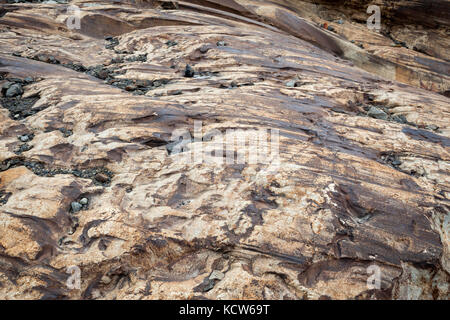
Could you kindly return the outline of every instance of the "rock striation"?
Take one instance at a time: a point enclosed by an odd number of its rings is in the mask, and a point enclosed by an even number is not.
[[[366,29],[368,1],[221,0],[165,1],[2,1],[0,8],[0,299],[449,299],[450,267],[450,162],[449,37],[449,1],[374,1],[382,8],[381,32]],[[242,155],[248,162],[231,161],[216,150],[234,136],[232,129],[250,133],[277,133],[269,150],[278,150],[277,157],[263,149],[263,161],[250,162],[251,155],[262,151],[250,147],[227,149],[237,159]],[[210,161],[193,161],[192,151],[199,147],[209,151]],[[379,270],[379,286],[367,285],[373,269]],[[70,282],[76,274],[79,269],[79,287]],[[70,28],[73,18],[79,19],[79,29]]]

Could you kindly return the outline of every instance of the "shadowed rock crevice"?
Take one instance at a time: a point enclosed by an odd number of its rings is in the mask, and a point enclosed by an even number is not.
[[[4,160],[0,165],[0,172],[5,171],[11,168],[19,167],[20,166],[24,166],[35,174],[39,176],[48,177],[53,177],[60,174],[70,174],[76,177],[88,179],[91,179],[95,185],[109,186],[114,175],[111,171],[104,167],[98,167],[82,169],[74,169],[56,168],[52,168],[52,166],[39,161],[32,160],[28,160],[24,158],[16,157],[18,158],[13,158]]]
[[[382,1],[382,32],[367,29],[366,1],[249,1],[245,0],[153,1],[104,1],[72,0],[81,10],[81,30],[67,28],[67,4],[36,3],[0,3],[0,91],[0,299],[449,299],[450,246],[449,241],[449,99],[444,95],[449,85],[445,27],[434,10],[422,1]],[[81,289],[66,287],[71,265],[81,269]],[[379,289],[368,286],[367,281],[377,267],[381,276]],[[404,14],[419,10],[430,15],[421,23]]]

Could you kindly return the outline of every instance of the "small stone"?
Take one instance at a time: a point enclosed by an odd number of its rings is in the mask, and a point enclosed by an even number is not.
[[[193,77],[195,73],[193,69],[190,65],[187,64],[185,68],[184,76],[187,77]]]
[[[169,40],[165,43],[168,47],[172,47],[177,45],[178,43],[175,41]]]
[[[200,52],[204,54],[208,52],[210,48],[208,47],[210,46],[204,45],[199,49]]]
[[[222,46],[227,46],[227,43],[224,41],[219,41],[215,44],[219,47]]]
[[[55,57],[51,56],[48,57],[48,62],[52,64],[59,64],[59,62]]]
[[[137,89],[136,85],[132,84],[130,84],[126,86],[125,89],[127,91],[133,91]]]
[[[72,202],[71,205],[72,212],[75,213],[79,212],[82,208],[82,205],[78,202]]]
[[[33,82],[35,80],[31,77],[26,77],[25,79],[24,77],[24,82],[28,84]]]
[[[3,94],[15,83],[9,81],[5,82],[2,86],[1,91]]]
[[[345,22],[341,19],[340,19],[336,22],[341,25]]]
[[[397,166],[401,165],[401,161],[399,160],[395,160],[391,163],[395,166]]]
[[[65,136],[63,137],[67,137],[66,138],[72,135],[73,133],[73,131],[69,129],[61,128],[57,129]]]
[[[329,27],[328,25],[327,30],[332,31],[336,30],[335,29],[334,27],[330,26]]]
[[[404,115],[395,115],[392,119],[396,122],[403,124],[407,123],[407,120]]]
[[[87,205],[88,203],[88,199],[87,198],[83,198],[78,202],[83,205]]]
[[[12,84],[7,90],[5,96],[8,97],[13,97],[18,96],[23,94],[23,90],[21,85],[19,84]]]
[[[221,272],[217,270],[214,270],[209,277],[210,280],[219,280],[219,281],[223,279],[225,275]]]
[[[112,281],[111,278],[105,275],[103,277],[102,275],[101,282],[101,283],[106,285],[110,283]]]
[[[167,10],[174,10],[178,9],[178,3],[173,1],[162,1],[160,5],[162,9]]]
[[[373,106],[369,109],[367,116],[377,119],[387,120],[388,119],[388,115],[382,110]]]
[[[23,136],[19,136],[19,140],[23,142],[25,142],[29,141],[29,139],[28,135],[21,135]]]
[[[97,72],[97,77],[100,79],[105,80],[108,76],[108,71],[104,69]]]
[[[119,57],[114,57],[116,58],[111,59],[111,64],[123,63],[123,58]]]
[[[287,88],[288,87],[295,87],[296,85],[296,81],[294,80],[292,80],[286,83]]]
[[[439,129],[439,127],[435,125],[431,124],[432,125],[427,125],[425,128],[429,130],[435,131]]]
[[[109,182],[109,177],[105,174],[103,173],[99,173],[95,175],[94,179],[101,183],[105,183]]]

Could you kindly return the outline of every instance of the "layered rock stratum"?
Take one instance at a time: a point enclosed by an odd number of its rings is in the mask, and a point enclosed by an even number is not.
[[[292,0],[98,1],[0,1],[0,188],[0,299],[448,299],[450,277],[449,154],[449,1],[296,1]],[[213,152],[219,162],[191,161],[194,146],[214,149],[231,135],[230,128],[250,132],[279,132],[279,164],[267,153],[266,161],[237,163],[222,161],[224,156]],[[368,30],[366,23],[370,3],[381,6],[381,30]],[[368,279],[375,264],[382,280],[379,288],[368,287]],[[176,132],[194,136],[195,123],[202,123],[201,139],[180,139]],[[80,270],[80,288],[69,285],[72,270]],[[237,147],[230,152],[237,156],[256,150]],[[73,13],[78,14],[80,29],[74,29]]]

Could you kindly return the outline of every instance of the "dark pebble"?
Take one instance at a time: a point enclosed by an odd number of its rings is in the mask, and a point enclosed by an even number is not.
[[[190,65],[187,64],[185,68],[184,76],[187,77],[193,77],[195,73],[193,69]]]
[[[110,179],[106,174],[102,173],[99,173],[95,175],[94,179],[101,183],[108,183]]]

